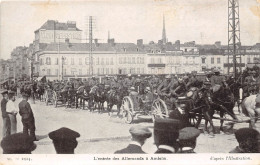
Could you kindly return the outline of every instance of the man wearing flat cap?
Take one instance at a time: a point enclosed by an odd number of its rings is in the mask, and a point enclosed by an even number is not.
[[[63,127],[59,129],[49,133],[49,138],[52,139],[55,149],[57,154],[74,154],[74,151],[78,144],[76,138],[80,137],[80,134],[77,132],[68,128],[64,127]]]
[[[250,128],[240,128],[242,129],[238,129],[235,133],[235,136],[239,145],[228,153],[260,153],[260,134],[257,130]]]
[[[2,132],[3,130],[2,135],[4,137],[10,135],[10,131],[11,127],[10,129],[11,126],[9,117],[6,111],[6,107],[8,100],[8,91],[4,91],[0,94],[2,94],[3,98],[1,101],[1,108],[3,123],[3,128]]]
[[[196,140],[197,138],[200,134],[200,130],[197,129],[193,127],[186,127],[182,129],[179,132],[179,152],[177,153],[195,153],[194,150],[196,146]]]
[[[35,121],[33,112],[29,103],[28,104],[28,99],[29,95],[27,94],[23,94],[23,99],[19,104],[19,114],[21,115],[23,127],[23,133],[31,136],[35,141],[37,140],[35,134]]]
[[[143,126],[139,125],[138,125],[131,127],[129,131],[132,137],[132,141],[126,148],[116,151],[115,154],[132,154],[130,153],[137,154],[142,154],[146,153],[142,150],[142,147],[144,144],[147,138],[150,138],[152,134],[148,127]]]
[[[154,138],[155,144],[157,147],[158,148],[155,154],[159,154],[162,153],[167,154],[176,153],[178,150],[178,145],[177,140],[179,136],[179,128],[180,122],[179,120],[171,119],[156,118],[155,120],[154,127]]]
[[[20,133],[16,133],[9,136],[6,136],[1,142],[1,146],[3,150],[3,154],[31,154],[32,151],[36,149],[36,144],[33,143],[34,139],[26,134]]]

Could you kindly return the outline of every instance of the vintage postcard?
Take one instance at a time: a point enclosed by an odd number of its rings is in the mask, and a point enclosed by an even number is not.
[[[0,11],[0,67],[1,131],[0,164],[45,164],[54,162],[64,164],[178,164],[259,164],[260,140],[260,127],[259,123],[260,107],[260,0],[254,0],[62,0],[12,1],[2,0]]]

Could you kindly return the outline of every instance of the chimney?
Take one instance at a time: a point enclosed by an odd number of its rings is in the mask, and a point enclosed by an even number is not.
[[[114,46],[115,44],[115,39],[113,38],[111,39],[109,39],[108,42],[111,46]]]
[[[95,46],[98,47],[99,45],[97,37],[96,39],[94,39]]]
[[[70,41],[69,43],[69,38],[66,38],[65,41],[65,43],[69,45]]]
[[[177,50],[180,50],[180,40],[176,40],[175,42],[175,46]]]
[[[137,47],[143,47],[143,39],[138,39],[137,42]]]
[[[216,47],[219,48],[221,47],[221,42],[220,41],[216,41],[215,44]]]

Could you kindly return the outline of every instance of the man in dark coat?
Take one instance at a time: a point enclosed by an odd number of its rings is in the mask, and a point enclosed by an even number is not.
[[[150,130],[147,127],[139,125],[138,125],[131,127],[129,131],[130,132],[132,137],[132,141],[126,148],[116,151],[115,154],[142,154],[146,153],[142,150],[142,147],[144,144],[147,138],[150,138],[152,134]]]
[[[176,153],[178,150],[178,145],[177,141],[179,134],[179,128],[180,122],[179,120],[171,119],[167,119],[157,118],[155,119],[154,128],[154,140],[157,147],[158,148],[155,154],[159,154],[162,153],[166,154]]]
[[[29,103],[28,102],[28,97],[30,97],[26,94],[23,94],[23,99],[19,104],[19,114],[21,115],[23,127],[23,133],[28,135],[28,133],[36,142],[37,140],[35,134],[35,121],[33,112]],[[29,133],[28,132],[29,129]]]
[[[2,94],[3,98],[1,101],[1,108],[2,114],[3,124],[3,128],[2,132],[3,130],[2,136],[4,137],[10,135],[11,127],[10,119],[6,111],[6,107],[8,100],[8,91],[4,91],[0,94]]]
[[[74,151],[77,146],[78,142],[77,142],[76,138],[80,137],[80,134],[77,132],[68,128],[64,127],[49,133],[49,138],[52,139],[55,149],[57,154],[74,154]]]

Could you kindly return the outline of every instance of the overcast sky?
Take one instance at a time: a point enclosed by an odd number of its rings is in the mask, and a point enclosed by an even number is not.
[[[169,41],[174,42],[179,39],[182,43],[190,41],[195,41],[200,44],[212,44],[216,41],[220,41],[224,44],[227,44],[227,24],[228,0],[142,0],[120,0],[78,1],[70,1],[44,1],[38,2],[26,1],[20,2],[10,1],[12,2],[2,1],[1,6],[1,58],[6,59],[10,58],[10,52],[17,46],[27,46],[34,41],[34,31],[42,25],[48,20],[58,20],[59,22],[76,21],[79,29],[83,30],[84,38],[86,38],[85,31],[87,29],[86,22],[86,18],[91,15],[95,18],[94,38],[100,39],[100,42],[106,42],[109,29],[111,38],[115,38],[115,42],[131,42],[136,43],[136,39],[144,39],[144,44],[152,40],[157,42],[162,37],[162,26],[163,14],[165,15],[166,25],[166,34]],[[252,45],[260,41],[260,0],[240,0],[240,13],[241,41],[242,45]]]

